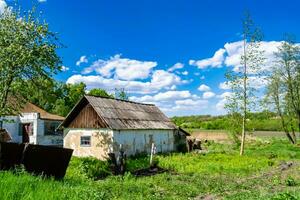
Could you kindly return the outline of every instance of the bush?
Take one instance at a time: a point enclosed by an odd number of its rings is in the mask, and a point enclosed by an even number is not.
[[[280,193],[273,197],[272,200],[297,200],[297,198],[289,192],[282,192],[284,193]]]
[[[98,179],[102,179],[112,174],[111,172],[109,163],[106,161],[102,161],[95,158],[90,157],[80,158],[73,157],[70,164],[70,168],[73,168],[75,172],[76,171],[80,173],[86,177],[94,180]]]
[[[290,177],[288,177],[285,181],[286,185],[289,186],[296,186],[297,184],[294,178]]]

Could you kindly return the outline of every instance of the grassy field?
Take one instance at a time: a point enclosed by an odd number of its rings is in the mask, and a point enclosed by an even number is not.
[[[187,130],[192,134],[193,137],[198,138],[202,140],[212,140],[220,142],[225,142],[229,140],[228,133],[224,130],[212,130],[194,129],[189,129],[191,130]],[[254,131],[254,132],[249,134],[248,136],[253,139],[253,138],[266,139],[270,139],[274,138],[281,139],[285,139],[286,137],[285,133],[280,131]],[[300,136],[300,135],[298,132],[297,134]]]
[[[166,155],[160,155],[155,158],[159,161],[159,166],[169,170],[165,173],[147,177],[136,177],[129,173],[124,176],[110,176],[107,163],[98,161],[91,159],[83,159],[73,158],[67,172],[65,179],[61,181],[32,176],[20,170],[16,170],[13,172],[0,172],[0,199],[8,200],[17,199],[110,199],[227,199],[300,199],[300,147],[289,145],[286,140],[276,140],[266,141],[261,140],[255,142],[247,143],[247,148],[244,157],[239,156],[237,149],[228,144],[206,143],[209,153],[203,154],[189,153],[185,154],[177,153]],[[147,157],[140,157],[128,160],[128,169],[132,171],[140,168],[147,167],[149,158]],[[293,162],[292,166],[284,170],[280,169],[285,167],[284,162]],[[108,176],[102,180],[94,181],[94,178]]]

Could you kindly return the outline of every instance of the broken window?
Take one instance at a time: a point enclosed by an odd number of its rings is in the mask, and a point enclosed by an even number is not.
[[[57,130],[58,127],[61,122],[59,121],[44,121],[44,134],[47,135],[62,135],[62,131],[61,130]]]
[[[84,147],[88,146],[91,146],[91,136],[81,136],[80,141],[80,145],[82,146],[86,146]]]

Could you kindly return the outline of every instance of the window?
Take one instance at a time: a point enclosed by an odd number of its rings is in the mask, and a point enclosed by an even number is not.
[[[21,123],[19,126],[19,136],[23,136],[25,134],[29,136],[32,136],[33,134],[33,123]]]
[[[85,146],[86,147],[91,146],[91,136],[81,136],[80,143],[81,146]]]
[[[62,122],[56,121],[44,121],[44,134],[47,135],[62,135],[62,131],[60,130],[56,130],[59,125]]]

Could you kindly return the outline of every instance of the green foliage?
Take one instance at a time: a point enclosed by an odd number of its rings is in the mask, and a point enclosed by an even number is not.
[[[270,199],[275,200],[295,200],[299,199],[290,192],[283,192],[281,193],[280,193],[276,195],[272,198]]]
[[[127,92],[126,92],[124,88],[119,89],[115,88],[115,98],[118,99],[125,100],[129,100],[129,96]]]
[[[285,181],[286,185],[289,186],[296,186],[297,184],[294,178],[289,176]]]
[[[0,98],[0,116],[19,112],[19,110],[23,103],[22,98],[19,94],[20,88],[13,85],[17,83],[23,84],[22,90],[27,90],[27,83],[38,77],[49,78],[55,73],[59,71],[61,62],[59,57],[56,52],[56,51],[60,46],[56,35],[50,31],[47,24],[38,19],[35,15],[34,9],[26,14],[21,14],[21,11],[17,11],[7,8],[0,16]]]
[[[70,164],[71,171],[72,169],[76,172],[77,170],[80,171],[81,175],[88,178],[97,180],[98,179],[102,179],[110,175],[111,175],[110,167],[108,162],[104,161],[101,161],[97,159],[89,157],[83,158],[79,158],[73,157]]]
[[[237,133],[241,133],[241,116],[234,116],[230,115],[218,116],[200,115],[198,116],[190,116],[172,117],[171,120],[178,126],[188,129],[192,129],[215,130],[228,130],[230,133],[234,131],[234,135],[240,135]],[[276,114],[268,111],[262,111],[264,112],[248,113],[247,123],[247,131],[283,131],[281,124],[280,118],[277,117]],[[295,129],[297,130],[297,122],[295,118],[293,121]]]
[[[175,153],[168,155],[157,155],[159,162],[159,166],[172,170],[169,172],[149,177],[143,177],[137,178],[128,173],[124,176],[107,176],[104,180],[94,181],[94,175],[98,176],[96,170],[104,171],[108,168],[105,162],[96,160],[91,158],[72,158],[71,162],[64,180],[57,181],[40,177],[32,176],[25,172],[16,173],[10,172],[0,172],[0,198],[4,200],[35,199],[57,199],[61,200],[68,199],[129,199],[194,199],[211,195],[221,199],[299,199],[300,196],[298,184],[292,187],[286,187],[285,178],[278,174],[270,176],[260,175],[266,171],[277,169],[277,165],[283,160],[290,160],[289,155],[293,152],[297,153],[295,162],[300,160],[300,152],[299,148],[289,144],[287,141],[274,140],[269,144],[259,142],[251,143],[247,149],[243,157],[239,156],[237,150],[231,148],[231,145],[212,143],[207,146],[209,152],[205,155],[190,153],[185,154]],[[149,166],[149,157],[141,156],[128,159],[128,167],[131,171]],[[298,183],[300,177],[297,168],[291,171],[287,171],[294,180]],[[279,156],[270,158],[271,152]],[[274,166],[268,166],[270,160],[274,162]]]
[[[93,88],[95,89],[91,89],[88,93],[88,95],[96,96],[101,97],[105,97],[114,98],[114,96],[110,94],[109,94],[103,89],[97,88]]]

